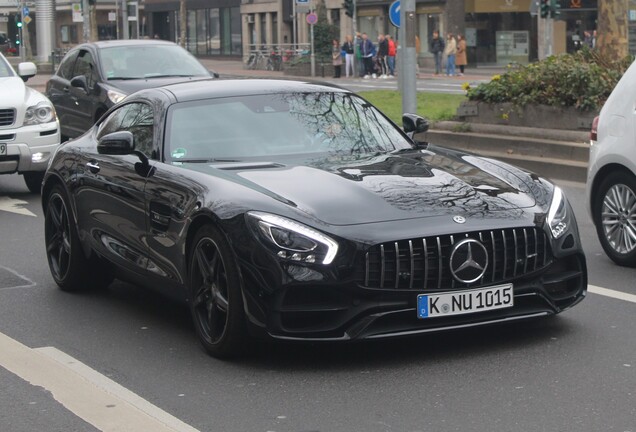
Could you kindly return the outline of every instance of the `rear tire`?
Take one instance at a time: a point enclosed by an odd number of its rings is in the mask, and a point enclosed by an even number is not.
[[[601,183],[598,190],[598,198],[594,205],[593,215],[599,240],[608,257],[620,266],[636,267],[636,178],[629,173],[617,171],[610,174]]]
[[[23,175],[25,183],[30,192],[36,194],[40,194],[41,192],[42,183],[44,176],[44,170],[39,172],[24,172]]]
[[[247,333],[241,284],[238,268],[232,252],[223,235],[213,226],[203,226],[195,235],[189,253],[189,281],[190,299],[189,304],[196,333],[200,343],[207,353],[218,358],[233,357],[244,352],[247,341]]]

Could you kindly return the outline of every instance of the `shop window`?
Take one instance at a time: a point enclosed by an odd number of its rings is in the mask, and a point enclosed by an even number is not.
[[[219,9],[208,9],[209,25],[209,35],[210,43],[208,47],[208,54],[212,55],[216,55],[220,54],[221,50],[221,35],[220,26]]]

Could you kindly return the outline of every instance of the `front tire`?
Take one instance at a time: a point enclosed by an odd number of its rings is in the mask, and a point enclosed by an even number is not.
[[[204,349],[211,355],[218,358],[233,357],[245,351],[247,339],[246,322],[244,310],[240,277],[237,265],[227,241],[217,229],[211,226],[203,226],[195,235],[189,255],[190,269],[189,274],[190,308],[197,336]]]
[[[623,172],[613,172],[599,186],[598,195],[593,214],[599,240],[606,254],[617,264],[623,266],[636,267],[636,179],[633,175]]]
[[[71,213],[68,199],[64,190],[61,186],[55,186],[50,192],[46,202],[45,219],[45,242],[47,258],[52,276],[61,290],[70,292],[87,290],[93,288],[102,288],[108,286],[113,280],[112,274],[104,267],[86,258],[82,250],[77,232],[77,228]]]
[[[23,175],[25,183],[31,193],[37,194],[41,193],[41,189],[42,183],[44,176],[44,171],[38,172],[24,172]]]

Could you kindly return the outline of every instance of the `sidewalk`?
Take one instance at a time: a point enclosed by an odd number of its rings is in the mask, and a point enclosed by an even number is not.
[[[199,60],[207,69],[212,70],[220,74],[221,78],[279,78],[305,80],[309,80],[316,79],[320,80],[327,79],[332,80],[332,77],[326,77],[316,76],[315,78],[309,77],[285,75],[282,71],[250,70],[246,69],[244,64],[241,60],[225,59],[199,58]],[[444,75],[433,76],[433,69],[421,68],[418,76],[418,80],[456,80],[460,82],[490,79],[493,75],[505,73],[505,67],[501,66],[488,67],[467,68],[465,76],[448,77]],[[39,73],[27,82],[30,87],[42,92],[45,92],[46,82],[50,79],[51,73]],[[343,82],[357,80],[363,81],[358,77],[352,78],[344,78],[340,78]]]

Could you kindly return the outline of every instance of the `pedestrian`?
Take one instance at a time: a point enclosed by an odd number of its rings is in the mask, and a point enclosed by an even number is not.
[[[596,48],[597,36],[597,30],[593,30],[592,37],[592,48]]]
[[[584,39],[583,41],[584,45],[591,49],[592,47],[593,49],[593,43],[592,34],[588,31],[584,31]]]
[[[362,38],[361,33],[357,32],[354,40],[355,50],[355,64],[357,65],[358,73],[359,77],[364,77],[366,69],[363,61],[360,46],[361,46]]]
[[[342,49],[345,53],[345,75],[347,78],[351,75],[352,77],[355,76],[354,65],[355,51],[355,47],[353,43],[352,36],[347,34],[345,43],[342,45]]]
[[[380,34],[378,37],[378,52],[377,56],[378,58],[378,62],[380,66],[380,78],[384,79],[388,78],[388,65],[387,61],[388,53],[388,42],[384,35]]]
[[[373,58],[375,55],[375,47],[373,43],[368,39],[368,35],[365,33],[363,33],[359,48],[361,53],[362,60],[364,63],[365,72],[364,79],[377,78],[375,71],[374,73]]]
[[[446,46],[444,50],[444,53],[446,57],[446,76],[455,76],[455,58],[457,51],[457,46],[456,41],[452,33],[448,33],[446,41]]]
[[[396,49],[396,45],[391,35],[386,35],[388,46],[388,66],[390,78],[395,76],[395,59],[397,51]]]
[[[340,78],[341,73],[342,59],[341,47],[338,39],[334,39],[332,42],[332,63],[334,67],[334,74],[333,78]]]
[[[459,77],[464,75],[464,69],[467,64],[466,42],[462,34],[457,34],[457,52],[455,60],[455,65],[459,66],[460,72],[458,73]]]
[[[444,40],[440,37],[438,29],[433,31],[433,36],[430,43],[429,51],[433,54],[435,62],[435,75],[439,75],[441,73],[442,65],[442,55],[444,51],[445,47]]]

